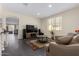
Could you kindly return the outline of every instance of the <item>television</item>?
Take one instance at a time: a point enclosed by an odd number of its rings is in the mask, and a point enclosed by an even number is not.
[[[34,25],[26,25],[26,31],[27,33],[32,32],[37,32],[37,28],[34,27]]]

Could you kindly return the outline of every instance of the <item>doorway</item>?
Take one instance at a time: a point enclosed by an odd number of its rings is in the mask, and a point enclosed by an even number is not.
[[[17,42],[18,40],[18,32],[19,28],[18,30],[19,26],[19,19],[16,17],[7,17],[6,20],[6,34],[5,32],[6,36],[6,43],[7,41],[6,45],[9,46],[11,46],[15,43],[19,43]]]
[[[6,48],[7,47],[14,47],[14,49],[16,44],[17,46],[15,47],[18,47],[18,34],[19,22],[19,18],[15,17],[7,17],[3,19],[1,17],[0,20],[0,56],[2,54],[2,50],[3,52]]]

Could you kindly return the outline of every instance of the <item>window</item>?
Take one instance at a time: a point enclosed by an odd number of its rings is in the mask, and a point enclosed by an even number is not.
[[[59,30],[57,31],[62,30],[62,16],[58,16],[56,17],[50,18],[49,21],[49,31],[55,30]]]

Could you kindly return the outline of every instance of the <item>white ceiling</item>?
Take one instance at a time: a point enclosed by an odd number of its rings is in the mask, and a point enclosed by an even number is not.
[[[40,18],[42,18],[50,16],[60,12],[62,12],[69,9],[76,7],[78,4],[76,3],[50,3],[52,4],[52,8],[50,8],[48,7],[49,3],[29,3],[25,5],[26,4],[20,3],[5,3],[4,2],[3,7],[11,11],[23,14],[33,16]],[[40,15],[37,15],[37,13],[40,13]]]

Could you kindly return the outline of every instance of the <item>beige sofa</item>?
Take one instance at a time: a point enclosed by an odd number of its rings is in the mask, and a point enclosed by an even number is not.
[[[54,42],[52,42],[49,44],[50,45],[46,47],[46,55],[49,56],[79,56],[79,44],[64,45],[58,44]]]

